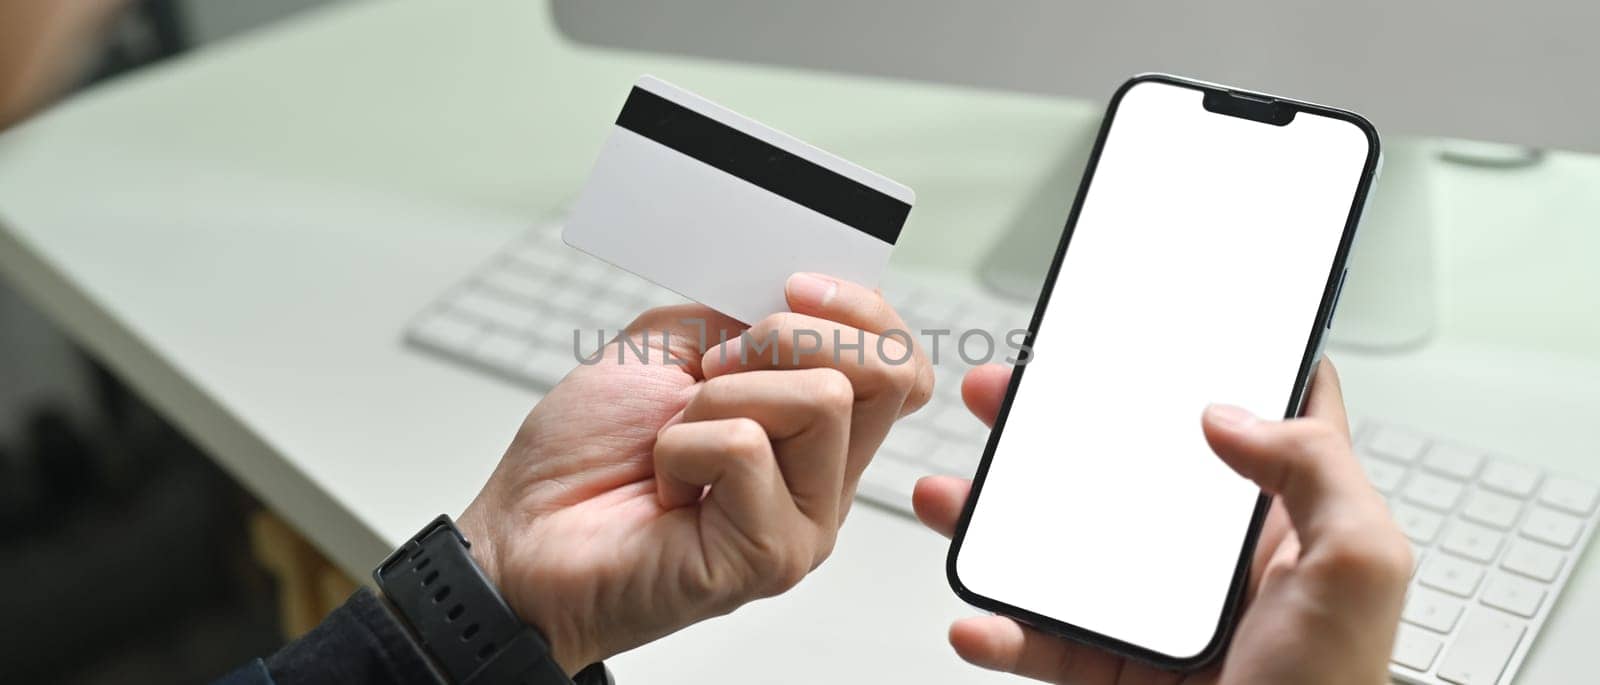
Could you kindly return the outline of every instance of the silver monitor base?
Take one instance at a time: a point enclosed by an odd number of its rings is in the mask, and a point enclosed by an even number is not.
[[[1437,217],[1433,150],[1426,141],[1403,139],[1385,142],[1383,169],[1366,207],[1349,263],[1349,270],[1328,341],[1335,347],[1373,351],[1397,351],[1425,345],[1437,325],[1438,310],[1436,231]]]

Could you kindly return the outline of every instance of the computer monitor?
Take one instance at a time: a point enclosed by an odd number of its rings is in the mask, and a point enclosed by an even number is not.
[[[702,0],[595,2],[553,0],[553,13],[561,29],[579,40],[628,47],[1104,100],[1127,75],[1144,71],[1170,71],[1292,96],[1320,99],[1365,113],[1391,134],[1442,136],[1600,153],[1600,90],[1592,87],[1600,66],[1600,4],[1582,0],[1409,0],[1403,3],[1384,0],[1216,0],[1200,3],[1134,1],[1064,2],[1057,0],[873,0],[811,0],[803,3],[739,0]]]
[[[576,40],[604,45],[1103,100],[1130,74],[1167,71],[1356,109],[1372,118],[1385,134],[1386,165],[1361,230],[1332,342],[1347,346],[1393,350],[1426,342],[1436,316],[1430,178],[1436,136],[1595,152],[1600,145],[1600,90],[1588,87],[1600,67],[1599,4],[1575,0],[1532,0],[1512,4],[1482,0],[1356,0],[1334,4],[1309,0],[1220,0],[1204,3],[912,0],[813,0],[803,3],[695,0],[592,3],[579,0],[552,0],[552,12],[561,29]],[[1064,217],[1090,144],[1087,133],[1075,148],[1061,151],[1061,161],[986,261],[981,280],[999,292],[1032,298],[1059,229],[1048,216]]]

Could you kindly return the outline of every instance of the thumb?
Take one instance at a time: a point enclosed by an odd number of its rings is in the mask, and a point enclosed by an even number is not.
[[[1202,420],[1204,434],[1213,451],[1234,471],[1281,498],[1302,541],[1310,545],[1331,526],[1339,524],[1341,515],[1370,508],[1376,496],[1351,450],[1348,434],[1341,426],[1326,418],[1310,417],[1279,421],[1262,420],[1244,409],[1229,405],[1211,405],[1205,410]]]

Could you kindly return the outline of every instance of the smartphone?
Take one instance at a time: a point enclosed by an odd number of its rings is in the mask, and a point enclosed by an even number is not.
[[[1239,608],[1255,544],[1270,498],[1215,457],[1202,435],[1200,416],[1210,402],[1235,404],[1262,416],[1297,416],[1334,312],[1359,216],[1380,163],[1379,137],[1370,122],[1348,111],[1161,74],[1137,76],[1120,87],[1109,105],[1028,329],[1025,363],[1017,364],[950,548],[946,571],[951,586],[966,602],[1049,632],[1169,669],[1197,669],[1222,653]]]

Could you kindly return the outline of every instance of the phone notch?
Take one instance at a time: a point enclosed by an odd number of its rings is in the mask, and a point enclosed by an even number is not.
[[[1296,113],[1295,105],[1272,97],[1235,90],[1207,89],[1203,98],[1203,107],[1210,112],[1278,126],[1285,126],[1294,120]]]

